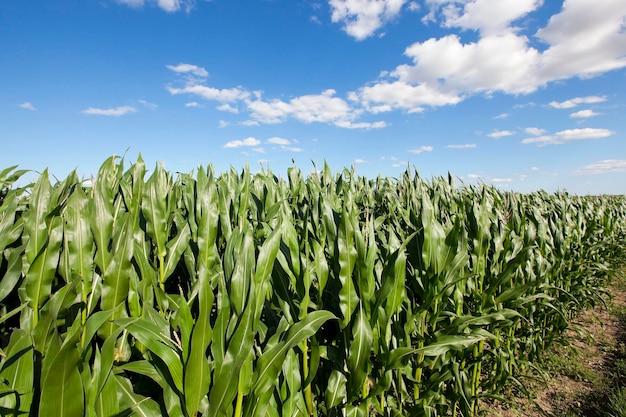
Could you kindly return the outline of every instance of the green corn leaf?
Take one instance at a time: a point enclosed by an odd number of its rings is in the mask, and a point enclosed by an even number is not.
[[[116,232],[113,241],[112,257],[103,277],[103,281],[101,299],[101,308],[104,310],[114,310],[113,319],[129,316],[124,303],[128,299],[130,275],[133,267],[132,262],[134,246],[133,239],[132,218],[128,215],[123,215],[119,221],[121,222],[119,228],[116,227]],[[114,326],[113,322],[100,329],[100,336],[107,337],[113,330]]]
[[[167,195],[169,188],[166,174],[162,167],[157,164],[152,174],[145,184],[142,205],[142,212],[146,222],[146,231],[153,241],[156,247],[157,254],[161,260],[167,255],[166,246],[168,239],[168,218]]]
[[[285,337],[278,343],[272,345],[271,348],[264,352],[258,360],[253,379],[255,381],[253,388],[255,396],[254,403],[254,415],[264,415],[269,405],[269,399],[272,394],[272,387],[276,382],[286,356],[290,350],[315,334],[321,325],[330,320],[338,318],[328,311],[315,311],[310,314],[287,330]],[[300,369],[294,369],[290,372],[300,372]]]
[[[132,382],[127,378],[117,375],[114,378],[117,388],[118,395],[120,402],[120,409],[124,410],[119,415],[135,415],[141,417],[148,417],[161,416],[161,411],[159,405],[153,400],[135,393],[133,390]]]
[[[349,400],[354,400],[358,395],[368,374],[368,366],[373,340],[373,336],[372,329],[364,312],[361,304],[356,315],[352,329],[352,335],[353,339],[350,344],[347,362],[348,368],[350,372],[350,387]]]
[[[26,413],[29,411],[33,396],[34,380],[34,350],[31,336],[26,331],[18,329],[12,333],[5,354],[6,355],[0,364],[0,381],[4,381],[9,392],[15,393],[15,396],[4,396],[0,397],[0,407],[11,409],[17,408],[22,412]],[[19,395],[19,409],[15,397]]]
[[[36,325],[38,321],[40,307],[51,297],[52,286],[59,260],[59,256],[63,235],[62,218],[54,216],[49,222],[46,233],[47,235],[47,241],[44,245],[39,253],[34,259],[25,277],[26,300],[33,309],[33,324]]]
[[[208,394],[211,378],[207,354],[207,350],[211,342],[212,336],[212,330],[210,322],[210,316],[214,299],[213,292],[207,279],[205,277],[200,279],[199,307],[200,313],[193,329],[190,350],[187,362],[185,366],[184,384],[185,404],[188,414],[193,415],[197,412],[203,398]]]
[[[25,244],[19,247],[6,249],[5,252],[7,259],[7,268],[0,282],[0,303],[15,289],[22,277],[22,266]]]
[[[50,362],[48,367],[46,368],[44,363],[42,386],[41,391],[41,401],[39,411],[40,415],[66,417],[83,416],[85,408],[83,386],[81,377],[78,366],[80,359],[80,353],[75,343],[68,339]]]
[[[2,253],[7,246],[17,240],[21,235],[23,227],[23,221],[16,222],[16,215],[18,204],[18,196],[16,192],[11,192],[5,198],[0,207],[0,253]]]
[[[149,320],[143,319],[119,319],[115,322],[123,327],[147,348],[161,359],[165,363],[176,388],[179,392],[183,392],[183,368],[181,359],[178,350],[169,337],[169,334],[163,334],[161,329]]]
[[[340,221],[338,237],[338,246],[340,271],[339,272],[339,279],[341,283],[341,288],[339,294],[339,305],[343,316],[340,322],[340,327],[344,328],[350,323],[353,313],[359,302],[352,275],[355,264],[357,252],[354,242],[354,231],[351,223],[349,219],[350,214],[344,209]]]
[[[337,370],[333,370],[329,378],[327,386],[325,392],[325,403],[328,410],[336,406],[347,401],[346,383],[347,382],[346,378],[344,374]]]
[[[183,253],[186,249],[188,247],[191,234],[189,224],[185,223],[183,229],[171,240],[167,243],[166,247],[167,255],[165,259],[164,275],[165,279],[171,275],[174,271]]]

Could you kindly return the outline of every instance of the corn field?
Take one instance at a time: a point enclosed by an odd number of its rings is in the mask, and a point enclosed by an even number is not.
[[[524,384],[520,378],[560,336],[577,313],[604,301],[609,276],[623,258],[626,232],[626,199],[622,197],[585,197],[548,193],[517,194],[488,187],[457,184],[451,177],[423,180],[409,169],[399,179],[358,177],[350,170],[335,174],[326,166],[306,177],[294,166],[284,179],[270,172],[230,171],[216,175],[210,166],[194,173],[173,175],[158,165],[149,173],[141,157],[126,169],[123,158],[108,158],[92,183],[86,184],[73,172],[65,180],[51,182],[47,170],[28,186],[15,186],[26,172],[12,167],[0,172],[0,414],[15,416],[200,416],[221,417],[334,416],[477,416],[481,401],[499,397],[504,386]]]

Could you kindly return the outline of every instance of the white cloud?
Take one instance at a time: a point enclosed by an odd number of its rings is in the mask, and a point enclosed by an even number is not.
[[[286,151],[297,153],[302,152],[303,150],[302,148],[296,147],[287,146],[283,146],[280,148]]]
[[[415,154],[420,154],[425,152],[429,152],[433,151],[434,148],[431,146],[421,146],[418,148],[410,149],[408,152]]]
[[[468,149],[475,148],[478,146],[475,144],[450,144],[452,145],[448,145],[447,148],[452,149]]]
[[[558,132],[552,135],[539,136],[522,140],[522,144],[529,144],[534,143],[540,146],[543,146],[551,144],[564,144],[571,141],[578,140],[598,139],[607,137],[612,135],[615,133],[607,129],[591,128],[584,128],[582,129],[571,129]]]
[[[534,171],[538,171],[541,169],[538,167],[534,166],[530,168],[532,169],[530,170]]]
[[[410,3],[409,1],[408,7],[407,5],[408,10],[415,12],[420,10],[421,8],[419,4],[415,1],[411,1]]]
[[[329,4],[332,10],[331,19],[333,23],[341,23],[346,33],[358,40],[362,40],[372,35],[381,27],[386,23],[398,16],[403,6],[409,0],[329,0]]]
[[[510,178],[493,178],[491,181],[495,183],[506,183],[513,182],[514,180]]]
[[[335,90],[329,89],[320,94],[306,95],[293,98],[287,102],[277,99],[265,101],[260,98],[245,101],[253,119],[262,123],[280,123],[285,121],[290,117],[305,123],[319,122],[324,123],[331,123],[339,127],[350,128],[376,128],[385,127],[385,122],[354,122],[361,112],[353,108],[344,100],[335,96]]]
[[[127,114],[136,112],[135,108],[131,106],[121,106],[119,107],[111,108],[107,109],[103,109],[95,108],[91,107],[82,111],[83,114],[92,115],[111,116],[118,117]]]
[[[373,85],[361,88],[358,94],[364,106],[370,111],[377,113],[381,111],[389,111],[393,109],[399,109],[414,113],[424,111],[423,106],[441,106],[459,103],[463,99],[454,93],[448,93],[432,88],[426,84],[413,85],[403,81],[390,82],[384,81]]]
[[[256,147],[251,149],[253,150],[251,151],[258,153],[265,153],[265,149],[261,147]]]
[[[529,127],[525,129],[525,132],[532,135],[537,136],[541,135],[547,131],[544,129],[539,128],[535,127]]]
[[[618,172],[626,172],[626,160],[622,160],[608,159],[609,160],[604,160],[584,166],[576,171],[577,174],[586,175],[593,175],[609,173]]]
[[[515,133],[514,131],[504,130],[497,130],[499,131],[495,131],[487,135],[489,137],[496,139],[500,139],[500,138],[514,135]]]
[[[372,122],[360,122],[342,121],[338,121],[334,123],[336,126],[349,129],[376,129],[383,128],[387,126],[386,122],[382,121]]]
[[[138,8],[143,6],[144,4],[144,0],[117,0],[118,3],[126,5],[133,8]]]
[[[585,97],[578,97],[568,100],[561,102],[552,101],[549,104],[551,107],[559,109],[567,109],[575,107],[580,104],[590,104],[604,102],[606,101],[606,96],[587,96]]]
[[[354,160],[354,164],[359,164],[368,163],[368,161],[364,159],[363,159],[358,158]]]
[[[158,107],[158,105],[154,103],[148,102],[145,100],[138,100],[139,103],[145,107],[150,109],[152,110],[156,110]]]
[[[209,76],[208,72],[205,68],[197,66],[192,64],[181,63],[177,65],[166,65],[167,68],[177,73],[184,74],[191,74],[200,77],[205,78]]]
[[[399,109],[419,111],[422,106],[436,106],[457,103],[473,95],[500,92],[508,94],[529,94],[551,82],[576,77],[588,77],[626,66],[626,3],[622,0],[603,0],[601,6],[594,0],[564,0],[560,11],[552,16],[544,28],[527,36],[514,26],[522,18],[539,9],[545,2],[541,0],[427,0],[431,11],[425,20],[432,21],[439,19],[444,27],[477,30],[479,39],[469,42],[462,41],[460,35],[451,34],[414,43],[405,49],[405,55],[412,63],[399,65],[393,70],[385,73],[374,83],[361,89],[360,96],[368,110],[382,111],[384,105]],[[424,95],[417,88],[428,91],[427,97],[446,97],[444,101],[423,99]]]
[[[31,102],[25,102],[19,105],[21,108],[33,111],[37,110]]]
[[[230,112],[235,114],[239,113],[239,109],[227,103],[225,103],[217,107],[218,110],[223,111]]]
[[[265,142],[268,144],[284,145],[288,145],[291,144],[291,141],[287,139],[278,137],[271,137]]]
[[[184,8],[188,12],[194,8],[195,4],[195,0],[149,0],[148,2],[152,4],[156,4],[160,8],[165,11],[171,13],[176,12]],[[143,7],[146,2],[143,0],[116,0],[118,4],[123,4],[133,8],[138,8]]]
[[[572,118],[588,118],[600,115],[601,114],[589,109],[585,110],[581,110],[577,112],[570,114],[571,119]]]
[[[255,147],[261,144],[261,141],[253,137],[248,137],[248,138],[241,140],[233,140],[226,143],[223,147],[226,148],[253,147]]]
[[[302,152],[304,149],[294,146],[290,146],[293,142],[297,142],[297,140],[291,140],[283,138],[277,137],[272,137],[266,140],[266,144],[279,145],[281,150],[292,152]]]
[[[503,113],[501,114],[496,116],[493,118],[497,120],[500,119],[507,119],[510,115],[507,113]]]
[[[538,31],[536,36],[548,44],[549,48],[542,53],[541,74],[545,80],[563,79],[575,76],[591,76],[626,66],[626,32],[624,28],[624,21],[626,17],[626,3],[622,0],[604,0],[600,3],[595,0],[564,0],[561,12],[551,17],[547,27]]]
[[[479,30],[484,33],[489,33],[500,32],[508,29],[511,23],[533,11],[540,7],[544,0],[471,0],[469,1],[463,1],[463,7],[459,7],[456,1],[443,3],[449,3],[443,7],[444,25],[448,27],[458,27],[464,29],[468,29]]]
[[[218,123],[218,127],[220,128],[224,128],[230,125],[230,123],[226,121],[222,120],[221,119]]]
[[[197,108],[202,106],[197,102],[193,101],[195,102],[189,102],[185,104],[185,107],[190,108]]]
[[[232,102],[249,97],[250,93],[239,87],[227,89],[219,89],[197,84],[191,84],[193,85],[188,85],[182,88],[177,88],[168,86],[167,89],[172,95],[187,94],[197,95],[198,96],[208,100],[213,100],[223,102]]]

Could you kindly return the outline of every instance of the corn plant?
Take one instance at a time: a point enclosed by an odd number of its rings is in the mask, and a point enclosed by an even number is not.
[[[140,157],[127,169],[123,157],[107,159],[89,184],[73,174],[52,184],[46,170],[31,185],[15,186],[26,172],[13,167],[0,171],[0,414],[9,415],[84,416],[151,415],[190,416],[321,416],[478,415],[481,399],[497,398],[505,384],[518,383],[527,368],[538,366],[541,353],[563,333],[574,315],[603,301],[610,273],[621,263],[626,226],[626,202],[623,197],[583,197],[539,192],[526,195],[455,183],[451,176],[426,181],[410,169],[397,179],[357,177],[352,169],[333,174],[326,164],[307,178],[294,166],[283,179],[266,170],[254,174],[247,168],[216,174],[210,165],[193,173],[172,175],[159,164],[149,171]]]

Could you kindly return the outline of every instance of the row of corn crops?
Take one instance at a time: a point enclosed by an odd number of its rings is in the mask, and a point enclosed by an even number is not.
[[[397,179],[356,177],[352,170],[334,174],[326,166],[306,177],[292,167],[284,179],[269,172],[230,171],[216,175],[210,166],[191,174],[171,174],[158,165],[148,173],[141,157],[127,169],[123,159],[112,157],[103,164],[94,180],[86,185],[74,174],[52,183],[46,170],[27,186],[17,186],[26,173],[13,167],[0,172],[0,415],[83,416],[395,416],[477,415],[481,401],[499,397],[504,385],[524,385],[520,377],[567,327],[573,315],[602,301],[608,277],[625,253],[622,243],[626,233],[626,200],[621,197],[582,197],[541,192],[523,195],[481,186],[456,185],[451,177],[425,181],[410,169]]]

